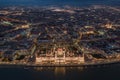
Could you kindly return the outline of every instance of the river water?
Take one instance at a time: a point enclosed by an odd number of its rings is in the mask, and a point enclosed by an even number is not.
[[[85,68],[81,67],[30,67],[32,68],[28,67],[9,67],[11,66],[4,67],[0,67],[0,80],[120,80],[120,65],[113,65],[109,66],[105,66],[89,67],[83,67]]]

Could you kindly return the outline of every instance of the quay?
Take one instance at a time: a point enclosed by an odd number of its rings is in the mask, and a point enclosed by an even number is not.
[[[97,63],[93,62],[88,62],[78,64],[80,63],[78,63],[74,64],[76,63],[72,63],[66,64],[62,63],[58,64],[60,63],[56,64],[50,63],[43,63],[39,64],[33,63],[21,63],[7,62],[0,62],[0,67],[3,66],[14,66],[19,67],[17,66],[21,67],[19,66],[26,67],[92,67],[103,66],[107,65],[120,64],[120,60],[116,60],[108,61],[107,60],[103,62],[95,62]]]

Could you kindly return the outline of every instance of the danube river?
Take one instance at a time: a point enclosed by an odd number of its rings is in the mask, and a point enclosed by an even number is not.
[[[85,68],[81,67],[19,67],[11,66],[13,67],[7,66],[0,67],[0,80],[120,80],[120,65],[118,64],[116,65],[103,66],[91,67],[83,67]]]

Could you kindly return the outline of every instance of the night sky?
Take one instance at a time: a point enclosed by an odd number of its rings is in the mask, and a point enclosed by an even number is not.
[[[100,4],[105,5],[115,5],[119,6],[120,4],[120,0],[0,0],[0,6],[17,6],[15,5],[20,6],[20,5],[25,6],[29,6],[34,5],[32,6],[36,5],[40,6],[53,5],[68,5],[79,6],[94,5]]]

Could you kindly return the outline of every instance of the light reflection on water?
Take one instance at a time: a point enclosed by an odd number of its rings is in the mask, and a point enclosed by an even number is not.
[[[11,66],[4,67],[0,67],[0,78],[1,76],[0,80],[120,80],[120,74],[119,76],[120,70],[120,65],[115,65],[107,66],[108,65],[104,66],[100,67],[101,66],[95,67],[15,67],[17,66],[9,67]]]
[[[58,75],[65,75],[66,72],[65,67],[56,67],[54,70],[54,74],[57,76]]]
[[[70,71],[74,70],[75,69],[76,69],[81,72],[82,72],[84,68],[82,67],[34,67],[33,69],[36,71],[40,72],[47,71],[49,70],[53,72],[55,76],[65,76],[67,71],[69,70]]]

